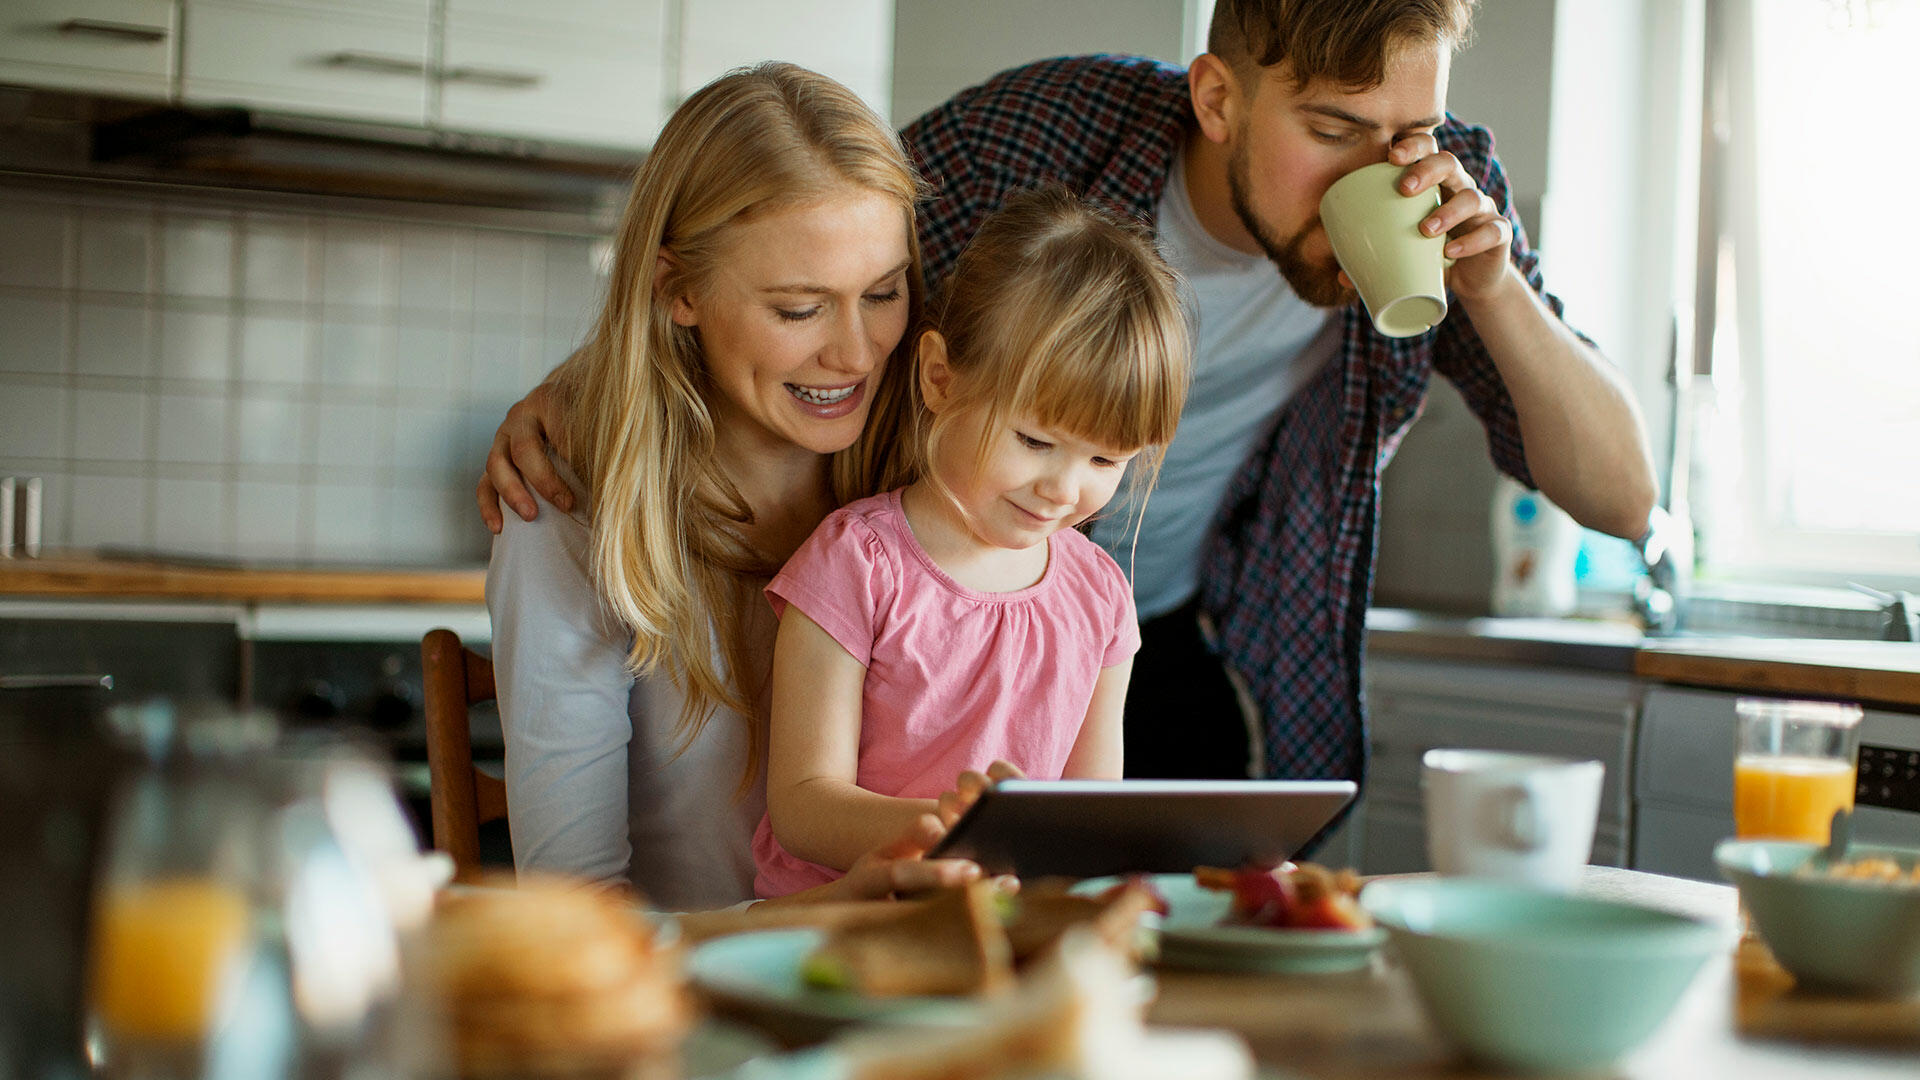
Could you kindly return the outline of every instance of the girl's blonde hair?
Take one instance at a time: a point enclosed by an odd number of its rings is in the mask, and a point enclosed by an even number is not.
[[[931,322],[944,338],[954,379],[952,406],[937,415],[916,407],[910,465],[915,475],[952,497],[931,468],[938,447],[958,417],[981,408],[987,412],[974,462],[983,467],[994,440],[1017,416],[1097,445],[1120,450],[1145,449],[1129,482],[1150,488],[1158,473],[1161,449],[1172,439],[1186,397],[1191,369],[1191,335],[1178,297],[1178,279],[1143,230],[1055,185],[1016,195],[985,221],[959,258]]]
[[[880,193],[898,202],[909,249],[908,318],[918,317],[921,284],[912,209],[922,189],[895,132],[851,91],[825,76],[783,62],[732,71],[696,92],[672,114],[639,171],[618,228],[608,297],[589,339],[561,368],[558,381],[568,414],[566,455],[591,494],[591,574],[603,603],[634,633],[627,664],[636,675],[665,669],[684,694],[678,734],[688,746],[721,704],[753,721],[761,666],[749,652],[744,616],[779,563],[743,539],[755,512],[716,461],[712,389],[698,335],[670,318],[671,298],[698,292],[711,280],[735,223],[855,189]],[[831,461],[832,492],[839,502],[900,483],[892,453],[908,416],[910,373],[905,340],[875,379],[872,413],[863,437]],[[744,784],[758,773],[761,750],[756,731]]]

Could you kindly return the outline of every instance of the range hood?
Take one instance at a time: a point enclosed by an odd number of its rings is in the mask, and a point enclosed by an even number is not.
[[[476,209],[518,212],[565,226],[603,231],[616,219],[638,160],[628,154],[530,140],[471,136],[414,128],[324,120],[239,108],[188,107],[22,88],[0,88],[0,172],[18,178],[162,185],[219,192],[236,190],[401,203],[436,213]]]

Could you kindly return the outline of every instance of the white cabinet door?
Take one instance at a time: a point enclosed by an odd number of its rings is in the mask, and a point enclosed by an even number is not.
[[[177,24],[172,0],[9,0],[0,6],[0,82],[159,99],[171,95]]]
[[[682,98],[732,68],[765,60],[786,60],[833,77],[855,91],[885,118],[891,116],[893,0],[817,0],[805,4],[787,0],[687,0],[681,21],[679,92]]]
[[[199,104],[236,104],[310,115],[420,125],[428,121],[429,66],[432,58],[428,1],[335,0],[329,3],[241,2],[234,0],[188,0],[185,11],[183,77],[183,99]]]
[[[660,0],[639,0],[620,4],[571,2],[553,5],[556,20],[529,20],[522,15],[509,17],[489,13],[498,3],[451,0],[447,11],[441,79],[440,125],[450,130],[558,140],[640,149],[651,143],[663,119],[668,89],[665,67],[665,4]],[[586,18],[616,5],[620,21],[594,26]]]

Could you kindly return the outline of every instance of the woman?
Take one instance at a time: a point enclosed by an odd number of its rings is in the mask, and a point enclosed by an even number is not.
[[[760,589],[825,515],[845,500],[896,485],[891,458],[907,403],[899,343],[918,312],[920,277],[912,207],[920,189],[895,134],[844,86],[789,64],[770,64],[729,74],[693,95],[669,120],[636,179],[618,234],[608,299],[589,341],[556,373],[571,439],[555,449],[578,511],[509,519],[496,541],[486,583],[505,736],[509,814],[517,866],[634,883],[653,904],[674,910],[722,906],[752,897],[751,833],[764,808],[765,699],[775,622]],[[931,814],[822,894],[842,898],[963,880],[980,872],[970,863],[917,861],[943,828]]]

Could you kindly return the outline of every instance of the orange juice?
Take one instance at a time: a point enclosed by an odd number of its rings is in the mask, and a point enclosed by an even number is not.
[[[1735,762],[1734,813],[1737,836],[1743,839],[1772,839],[1824,843],[1828,842],[1832,815],[1838,810],[1853,806],[1856,781],[1855,767],[1848,761],[1825,758],[1767,755],[1740,755]]]
[[[212,880],[182,877],[111,887],[103,894],[96,915],[92,992],[96,1013],[109,1031],[119,1036],[172,1041],[192,1041],[208,1033],[223,985],[247,938],[248,912],[246,896],[233,887]]]

